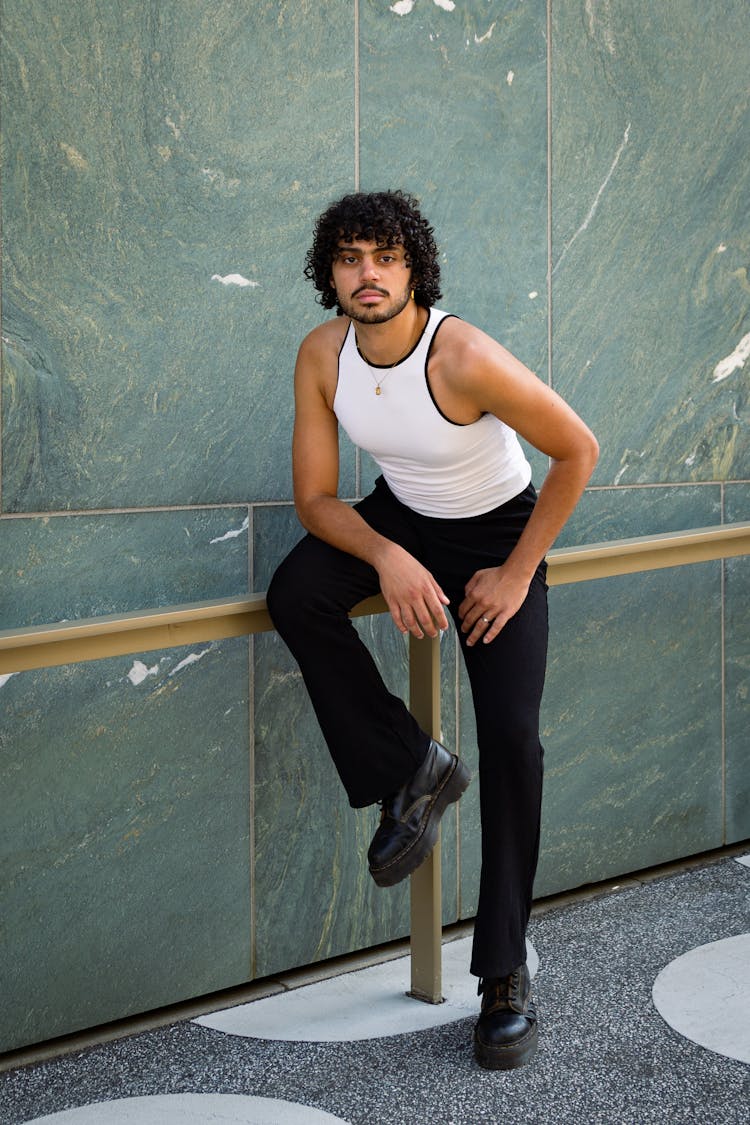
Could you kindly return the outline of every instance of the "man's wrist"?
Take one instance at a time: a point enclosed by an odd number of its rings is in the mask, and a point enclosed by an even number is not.
[[[506,575],[518,580],[530,584],[539,565],[542,560],[536,560],[535,556],[515,554],[515,551],[508,558],[503,565],[503,570]]]
[[[386,568],[392,559],[395,550],[400,550],[397,544],[376,532],[373,532],[373,541],[371,549],[368,552],[368,560],[373,567],[379,572]]]

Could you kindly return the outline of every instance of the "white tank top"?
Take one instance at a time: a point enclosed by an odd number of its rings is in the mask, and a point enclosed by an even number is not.
[[[337,387],[334,400],[334,413],[352,441],[373,456],[394,496],[414,511],[431,517],[466,517],[487,512],[518,495],[530,483],[531,471],[515,432],[493,414],[484,414],[475,422],[465,425],[454,423],[441,413],[434,400],[427,380],[427,363],[438,327],[449,314],[432,307],[422,335],[410,354],[391,368],[369,364],[358,351],[353,322],[349,326],[339,355]]]

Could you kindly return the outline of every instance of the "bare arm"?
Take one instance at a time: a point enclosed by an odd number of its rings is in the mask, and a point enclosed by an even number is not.
[[[459,609],[468,643],[490,642],[521,606],[534,573],[577,504],[598,458],[598,443],[584,422],[562,399],[501,345],[477,330],[458,322],[452,343],[457,354],[445,353],[451,370],[461,372],[459,393],[480,411],[493,413],[551,459],[551,465],[539,493],[537,504],[514,550],[501,567],[478,571],[466,585],[465,598]]]
[[[338,427],[332,404],[335,392],[337,347],[330,326],[325,325],[307,336],[300,349],[295,372],[295,419],[293,443],[293,472],[295,505],[301,522],[308,531],[332,545],[369,563],[378,573],[382,591],[394,621],[402,633],[410,632],[417,637],[436,635],[438,629],[448,628],[444,608],[449,601],[430,573],[410,554],[397,544],[374,531],[356,511],[337,496],[339,470]]]

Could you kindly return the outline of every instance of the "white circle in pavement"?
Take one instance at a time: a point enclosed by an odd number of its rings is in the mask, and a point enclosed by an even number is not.
[[[218,1121],[223,1125],[349,1125],[343,1119],[311,1107],[278,1099],[239,1095],[205,1094],[184,1094],[145,1096],[96,1103],[62,1111],[36,1119],[28,1125],[142,1125],[216,1125]]]
[[[477,977],[470,977],[471,937],[447,943],[442,947],[443,1004],[429,1004],[407,995],[410,984],[410,960],[404,957],[310,984],[276,995],[199,1017],[194,1022],[223,1033],[250,1038],[302,1042],[341,1042],[386,1037],[425,1029],[478,1015]],[[538,968],[538,956],[527,942],[527,963],[532,977]]]
[[[653,986],[653,1001],[659,1013],[674,1030],[699,1045],[726,1057],[750,1063],[750,934],[742,934],[697,947],[675,959],[660,972]]]

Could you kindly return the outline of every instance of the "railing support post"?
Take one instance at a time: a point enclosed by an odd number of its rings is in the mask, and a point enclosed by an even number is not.
[[[441,951],[442,923],[441,864],[440,833],[433,852],[410,879],[411,911],[411,996],[429,1003],[443,1002]],[[440,738],[440,640],[426,637],[420,641],[410,636],[409,645],[410,689],[410,710],[421,726],[434,738]]]

